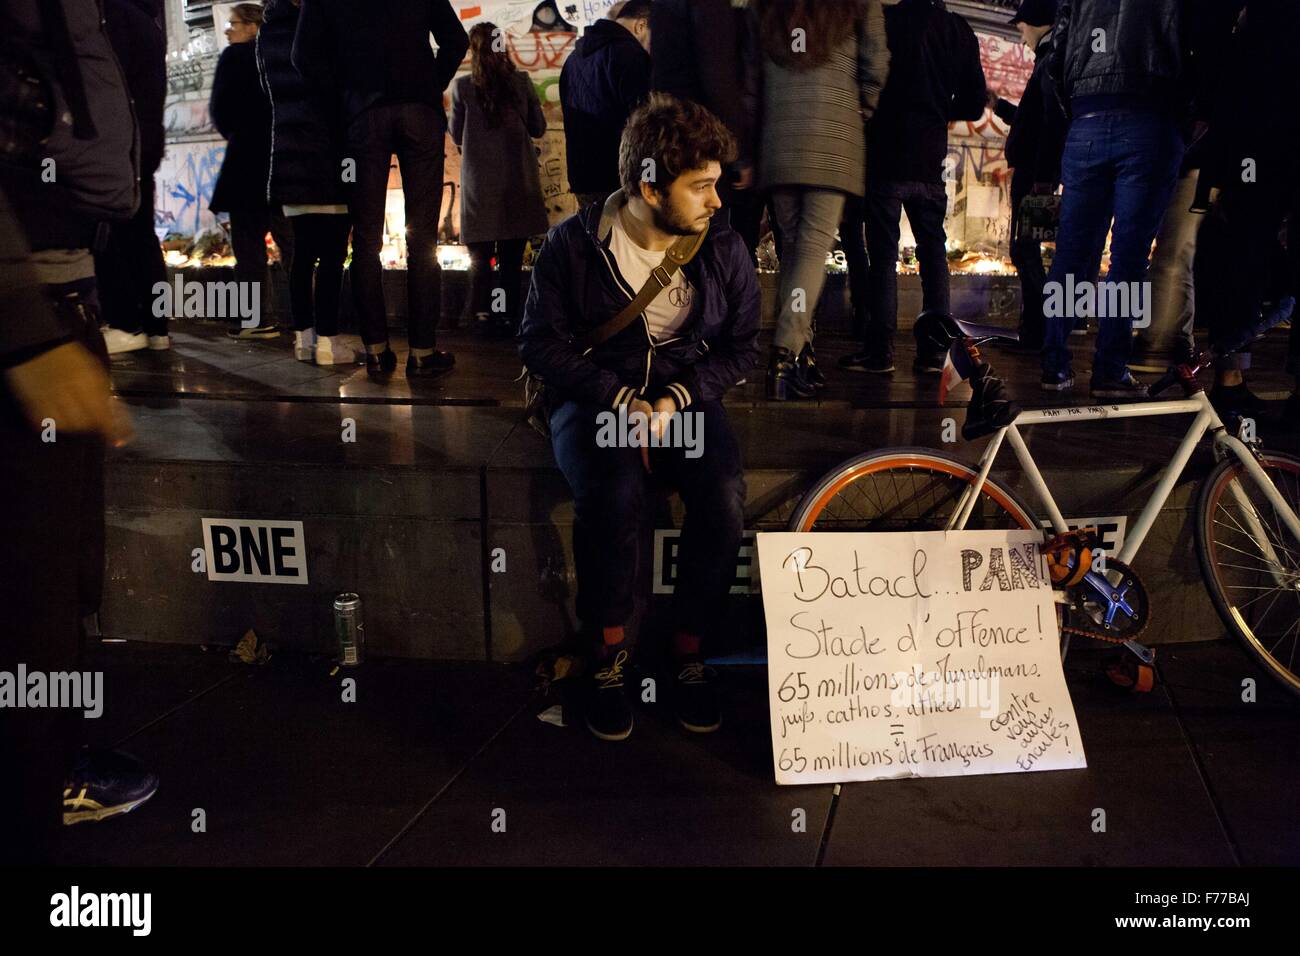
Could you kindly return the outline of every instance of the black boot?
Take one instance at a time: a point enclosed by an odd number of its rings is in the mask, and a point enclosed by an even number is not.
[[[817,391],[824,389],[827,383],[825,378],[818,368],[814,349],[811,342],[807,342],[799,354],[796,363],[805,382]]]
[[[768,400],[781,401],[811,397],[816,390],[804,379],[795,356],[789,349],[774,346],[770,354],[767,376],[767,385],[766,392]]]

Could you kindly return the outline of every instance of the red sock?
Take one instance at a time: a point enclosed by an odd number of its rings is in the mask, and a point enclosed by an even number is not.
[[[700,655],[701,637],[678,630],[672,637],[672,652],[675,659],[680,660],[689,657],[696,657]]]

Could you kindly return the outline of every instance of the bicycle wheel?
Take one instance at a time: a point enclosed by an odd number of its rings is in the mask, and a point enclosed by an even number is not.
[[[1258,662],[1293,693],[1300,694],[1300,679],[1296,668],[1300,661],[1300,540],[1291,533],[1261,488],[1234,456],[1216,466],[1202,484],[1198,498],[1196,525],[1199,561],[1210,597],[1229,632],[1235,635]],[[1300,458],[1263,451],[1260,464],[1291,510],[1300,515]]]
[[[802,499],[788,522],[789,531],[880,531],[943,530],[965,491],[975,480],[979,472],[956,458],[928,448],[894,448],[866,454],[840,464],[822,477]],[[965,527],[970,530],[1035,529],[1041,527],[1033,513],[1017,496],[990,478],[985,483]]]

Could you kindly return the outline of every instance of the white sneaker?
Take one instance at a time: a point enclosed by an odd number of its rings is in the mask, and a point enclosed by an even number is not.
[[[342,343],[338,342],[336,337],[328,336],[318,336],[316,340],[315,355],[315,364],[319,366],[342,365],[355,364],[355,350]]]
[[[110,327],[102,330],[108,354],[119,354],[144,349],[149,346],[149,338],[143,332],[132,334],[119,329]]]
[[[148,348],[151,350],[167,350],[171,348],[170,335],[164,334],[156,336],[152,335],[148,336]]]
[[[314,361],[317,340],[313,329],[294,331],[294,355],[297,360],[307,362]]]

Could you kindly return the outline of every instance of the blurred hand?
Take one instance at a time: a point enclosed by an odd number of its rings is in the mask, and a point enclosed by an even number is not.
[[[999,93],[990,88],[986,90],[986,100],[988,108],[991,110],[995,109],[999,98]]]
[[[1048,182],[1037,182],[1033,184],[1031,191],[1033,195],[1051,195],[1055,193],[1057,184]]]
[[[109,380],[101,364],[80,343],[68,342],[5,371],[5,381],[33,429],[40,430],[45,419],[52,419],[58,432],[99,434],[112,446],[124,445],[132,436],[133,432],[128,415],[114,406],[109,394]]]
[[[736,177],[732,187],[736,190],[739,191],[751,188],[753,184],[754,176],[752,165],[747,165],[737,170]]]
[[[649,432],[648,428],[653,427],[653,417],[654,409],[649,403],[639,398],[631,400],[628,404],[628,418],[631,423],[634,415],[643,415],[647,420],[647,436]],[[649,448],[648,444],[640,448],[643,466],[647,472],[651,471],[649,461]]]
[[[661,439],[666,432],[672,417],[678,410],[675,400],[668,396],[657,399],[653,406],[654,415],[652,419],[652,430]]]

